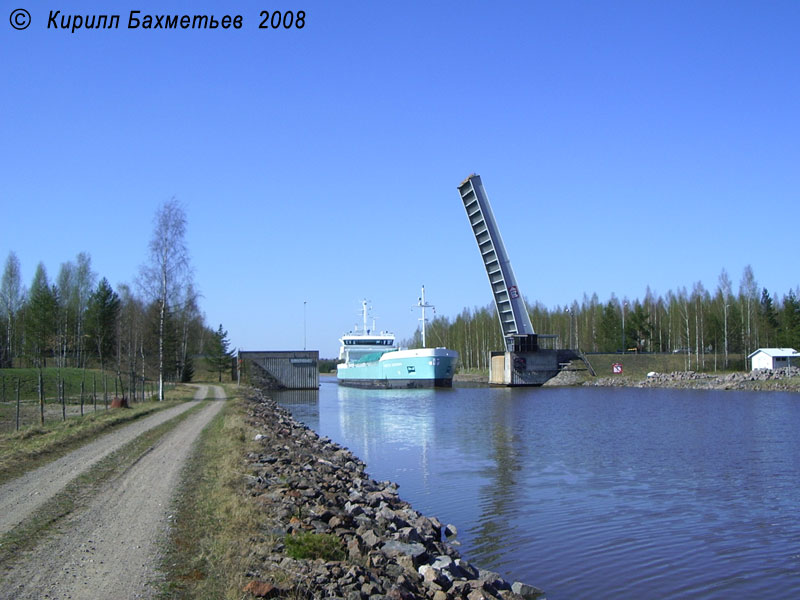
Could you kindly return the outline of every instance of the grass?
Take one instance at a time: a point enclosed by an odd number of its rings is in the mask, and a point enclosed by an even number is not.
[[[248,557],[256,545],[270,542],[258,533],[262,519],[256,505],[246,493],[243,472],[243,458],[247,452],[257,450],[258,446],[252,441],[255,433],[244,421],[243,399],[236,396],[237,388],[232,385],[225,385],[229,400],[220,413],[203,431],[183,474],[181,490],[177,493],[176,519],[161,567],[166,579],[160,597],[164,599],[232,600],[242,598],[242,588],[247,583]]]
[[[79,398],[81,382],[84,381],[84,392],[87,398],[92,393],[94,380],[98,396],[102,398],[103,390],[103,372],[98,369],[60,368],[49,367],[42,370],[44,389],[48,397],[55,398],[57,394],[57,381],[59,377],[64,381],[66,395],[75,398]],[[38,400],[38,368],[7,368],[0,370],[0,401],[12,402],[16,400],[16,391],[17,379],[20,383],[20,401]],[[109,397],[113,397],[114,391],[115,372],[106,370],[105,374]],[[123,375],[123,384],[127,387],[129,378]],[[149,381],[148,387],[154,387],[153,382]],[[3,385],[5,385],[5,398],[3,394]]]
[[[22,552],[33,547],[44,537],[65,517],[86,503],[99,490],[102,485],[124,472],[144,455],[158,440],[169,432],[185,419],[202,407],[200,404],[141,435],[100,461],[86,472],[74,479],[58,494],[46,502],[30,517],[6,534],[0,537],[0,564],[11,560]]]
[[[287,554],[290,558],[301,559],[322,559],[328,561],[344,560],[345,556],[345,550],[341,539],[332,534],[316,534],[308,532],[300,532],[302,533],[287,535],[284,540]]]
[[[105,371],[105,387],[103,371],[74,368],[47,368],[42,370],[45,401],[45,420],[62,420],[62,408],[59,398],[59,381],[63,382],[63,387],[67,416],[95,411],[93,394],[96,394],[96,404],[104,408],[117,395],[125,395],[131,400],[142,401],[141,384],[138,380],[135,397],[127,389],[128,382],[127,377],[122,382],[126,389],[118,388],[115,384],[116,379],[113,373]],[[38,385],[39,370],[35,368],[15,368],[13,369],[0,369],[0,433],[15,431],[17,424],[17,387],[19,384],[19,428],[39,425],[41,420]],[[152,398],[157,392],[157,383],[147,382],[145,393]],[[81,385],[83,381],[83,394],[81,394]]]
[[[687,371],[687,354],[658,353],[650,354],[645,353],[641,354],[622,354],[610,353],[608,354],[591,354],[585,355],[599,377],[611,377],[620,376],[633,379],[644,379],[649,372],[669,373],[675,371]],[[723,357],[718,354],[717,359],[718,374],[727,373],[737,370],[742,364],[741,355],[729,355],[729,369],[723,370]],[[692,362],[690,370],[714,373],[714,355],[710,354],[705,354],[705,369],[699,368],[695,362],[696,356],[692,353],[691,358]],[[615,362],[623,365],[623,373],[619,375],[612,374],[612,366]],[[572,365],[581,367],[582,363],[575,361]]]
[[[662,353],[642,354],[629,353],[623,354],[615,353],[585,355],[599,377],[618,377],[630,380],[644,380],[649,372],[654,371],[661,373],[667,373],[687,370],[687,354]],[[717,373],[722,374],[733,372],[740,368],[744,361],[741,354],[729,354],[729,368],[725,370],[722,366],[723,359],[722,355],[717,355]],[[460,369],[457,378],[461,381],[481,380],[485,381],[488,377],[488,369]],[[695,363],[696,357],[692,353],[691,358],[692,362],[690,370],[714,373],[714,354],[705,354],[705,369],[699,368]],[[579,381],[588,381],[593,378],[588,371],[579,371]],[[612,373],[612,366],[615,362],[623,365],[623,373],[619,375]],[[580,361],[573,361],[572,368],[585,369],[585,365]]]
[[[46,422],[44,426],[29,427],[16,432],[0,434],[0,484],[53,460],[82,445],[102,434],[157,411],[173,406],[178,402],[188,400],[193,397],[195,390],[188,386],[177,386],[170,389],[165,402],[153,402],[135,403],[131,409],[114,409],[88,413],[82,417],[78,416],[70,417],[66,421],[56,420]]]

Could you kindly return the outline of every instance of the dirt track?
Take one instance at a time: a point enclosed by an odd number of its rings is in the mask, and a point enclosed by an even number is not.
[[[84,509],[67,518],[56,533],[18,560],[15,565],[1,575],[0,598],[96,599],[117,598],[149,598],[154,594],[150,584],[156,576],[158,544],[167,532],[170,505],[179,480],[179,474],[199,433],[222,407],[223,402],[209,402],[201,411],[183,422],[159,441],[157,445],[90,502]],[[223,389],[212,385],[216,400],[224,400]],[[83,449],[67,456],[69,464],[84,462],[74,455]],[[203,398],[209,389],[204,386],[199,389],[194,399]],[[39,479],[39,486],[48,485],[48,480]],[[76,475],[72,474],[61,483],[61,487]],[[43,476],[40,469],[30,474],[40,473],[33,481]],[[47,491],[52,496],[61,488]],[[195,404],[188,403],[181,408],[185,409]],[[5,492],[0,490],[5,505]]]
[[[195,402],[182,404],[146,417],[123,428],[106,434],[61,458],[0,486],[0,534],[6,533],[59,491],[70,481],[84,472],[103,458],[148,430],[191,408]],[[200,400],[206,396],[208,388],[204,386],[199,388],[195,396],[195,400]]]

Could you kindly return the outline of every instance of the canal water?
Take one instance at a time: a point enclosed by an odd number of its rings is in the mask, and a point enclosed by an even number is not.
[[[545,589],[549,600],[592,598],[800,598],[800,398],[799,394],[622,388],[513,388],[457,387],[450,390],[363,390],[336,386],[335,379],[322,377],[319,392],[286,392],[275,397],[302,422],[352,451],[367,463],[367,471],[374,479],[398,482],[400,495],[421,512],[457,526],[461,553],[476,565]]]

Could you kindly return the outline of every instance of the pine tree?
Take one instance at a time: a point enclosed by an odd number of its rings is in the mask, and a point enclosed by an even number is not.
[[[111,287],[106,278],[102,278],[95,292],[89,297],[86,319],[86,332],[94,342],[101,368],[104,368],[106,358],[112,354],[116,343],[116,327],[120,309],[120,299],[118,295]]]
[[[25,324],[25,341],[27,353],[33,360],[36,366],[46,366],[46,356],[52,353],[56,340],[58,305],[57,290],[49,285],[46,271],[43,264],[39,263],[31,286]]]
[[[191,355],[187,355],[184,360],[181,371],[181,383],[187,383],[191,382],[194,374],[194,364],[193,359]]]
[[[230,343],[227,338],[228,332],[223,329],[222,324],[220,324],[218,329],[214,334],[210,340],[207,352],[207,358],[213,371],[217,372],[219,382],[222,382],[222,374],[224,370],[230,367],[235,352],[234,350],[228,351]]]
[[[761,339],[761,346],[768,347],[777,344],[777,331],[779,326],[777,316],[772,299],[767,289],[763,287],[759,309],[759,316],[761,323],[760,328],[762,336]]]
[[[778,340],[781,347],[792,348],[796,348],[800,346],[800,301],[795,295],[794,291],[790,290],[787,296],[784,297],[783,306],[781,313],[781,326]]]
[[[652,334],[652,327],[650,323],[649,314],[642,305],[637,301],[633,309],[629,314],[629,320],[630,324],[626,329],[626,347],[636,347],[638,352],[642,352],[647,344]]]
[[[603,309],[598,328],[598,344],[601,352],[613,352],[620,347],[621,339],[621,313],[613,296]]]

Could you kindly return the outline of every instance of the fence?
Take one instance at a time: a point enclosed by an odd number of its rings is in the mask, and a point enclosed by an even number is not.
[[[123,388],[115,376],[113,390],[108,377],[97,378],[93,373],[92,379],[87,381],[82,379],[79,386],[59,378],[53,390],[44,389],[41,377],[38,384],[39,398],[21,398],[20,391],[22,377],[0,376],[0,433],[7,433],[57,420],[65,421],[69,418],[77,418],[110,408],[113,398],[120,396],[120,392],[130,402],[141,402],[158,397],[158,382],[140,378],[130,381],[127,389]]]

